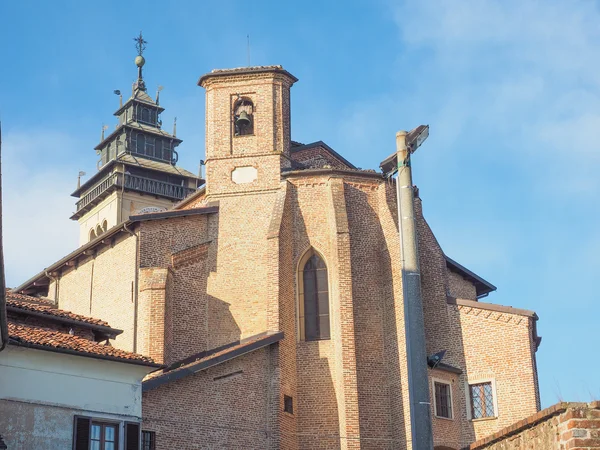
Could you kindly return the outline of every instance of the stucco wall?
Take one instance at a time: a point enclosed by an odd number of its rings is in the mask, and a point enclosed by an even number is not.
[[[147,367],[19,347],[8,346],[0,355],[0,427],[9,449],[40,449],[59,450],[70,449],[72,445],[74,415],[84,415],[102,419],[125,421],[139,421],[141,417],[141,379],[152,369]]]

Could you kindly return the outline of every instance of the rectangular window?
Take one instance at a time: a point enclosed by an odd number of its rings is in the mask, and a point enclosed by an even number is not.
[[[73,443],[73,450],[119,450],[120,441],[124,439],[123,450],[139,450],[140,442],[140,424],[133,422],[125,422],[123,428],[123,422],[100,419],[82,416],[74,416]],[[124,427],[124,434],[121,433]]]
[[[284,395],[284,412],[286,412],[290,414],[293,414],[293,398],[290,396]]]
[[[451,384],[440,380],[434,380],[433,384],[434,388],[434,399],[435,413],[436,417],[451,419],[453,418],[452,405],[452,401]]]
[[[494,394],[493,383],[490,381],[469,385],[470,405],[471,419],[477,419],[495,417]]]
[[[142,431],[142,450],[155,450],[156,446],[155,432],[151,431]]]
[[[90,450],[118,450],[118,425],[98,422],[93,421],[91,425],[90,442]]]

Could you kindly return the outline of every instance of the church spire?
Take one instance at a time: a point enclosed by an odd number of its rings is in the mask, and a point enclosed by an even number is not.
[[[143,38],[141,30],[139,36],[134,38],[136,47],[138,54],[135,59],[135,63],[138,68],[138,78],[134,86],[134,90],[137,89],[144,91],[146,91],[146,87],[143,78],[142,73],[142,69],[145,63],[145,58],[143,57],[143,53],[146,47],[147,42]]]

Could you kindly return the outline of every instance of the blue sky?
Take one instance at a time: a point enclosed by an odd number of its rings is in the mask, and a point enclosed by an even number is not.
[[[136,76],[133,37],[142,29],[148,43],[144,75],[151,94],[162,84],[163,123],[168,124],[177,115],[181,165],[195,172],[204,154],[204,93],[196,84],[198,77],[212,69],[246,66],[246,35],[250,33],[252,65],[281,64],[301,80],[292,88],[293,139],[301,142],[324,141],[361,168],[375,168],[395,147],[395,131],[427,123],[431,128],[430,137],[414,158],[414,179],[420,190],[426,217],[446,253],[499,287],[486,301],[535,310],[540,317],[539,333],[544,337],[538,356],[542,402],[545,407],[560,400],[583,401],[600,398],[600,361],[594,356],[599,343],[600,297],[594,289],[600,270],[600,97],[600,3],[596,1],[517,0],[288,2],[244,1],[214,2],[27,1],[0,3],[0,116],[3,126],[5,249],[8,285],[17,285],[77,247],[77,223],[68,220],[76,200],[68,195],[75,189],[78,170],[95,171],[95,150],[103,124],[113,125],[118,102],[114,88],[127,93]]]

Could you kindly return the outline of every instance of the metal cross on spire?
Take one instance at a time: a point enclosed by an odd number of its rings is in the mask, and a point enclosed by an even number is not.
[[[140,33],[138,37],[133,38],[134,41],[136,41],[136,48],[140,57],[143,53],[146,48],[147,41],[143,39],[142,33],[140,30]]]

